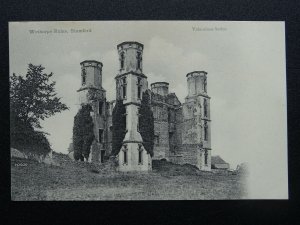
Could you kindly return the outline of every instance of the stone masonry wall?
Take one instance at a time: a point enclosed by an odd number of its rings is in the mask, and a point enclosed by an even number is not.
[[[152,104],[152,108],[154,119],[154,132],[155,136],[154,145],[154,159],[159,159],[166,158],[168,157],[169,147],[169,134],[168,117],[167,119],[168,113],[167,108],[165,105],[161,104],[154,104],[156,103]]]
[[[169,138],[168,127],[168,123],[163,121],[156,121],[154,124],[154,128],[156,139],[155,137],[154,150],[154,159],[159,159],[166,158],[168,157],[169,145]],[[159,140],[156,140],[157,139]]]
[[[180,146],[179,145],[178,152],[177,150],[176,154],[170,155],[170,161],[174,163],[181,164],[190,164],[199,167],[198,157],[197,157],[199,150],[199,146],[196,144],[184,144]]]
[[[194,165],[198,167],[198,160],[197,154],[198,156],[199,146],[196,144],[183,144],[181,148],[182,161],[181,164],[189,164]]]

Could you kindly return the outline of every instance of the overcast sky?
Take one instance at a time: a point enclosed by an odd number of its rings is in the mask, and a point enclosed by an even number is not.
[[[113,100],[115,96],[115,77],[119,65],[116,45],[124,41],[137,41],[144,44],[143,63],[143,71],[148,77],[149,84],[156,81],[166,81],[170,83],[170,92],[175,92],[182,103],[187,94],[186,73],[196,70],[203,70],[208,72],[208,93],[211,97],[212,141],[212,155],[219,155],[233,167],[242,162],[249,162],[252,169],[252,177],[254,181],[249,184],[255,198],[287,197],[287,148],[286,125],[286,98],[284,22],[201,22],[197,21],[183,22],[137,22],[126,22],[44,22],[10,23],[9,39],[10,43],[10,73],[26,74],[28,63],[41,64],[46,68],[46,72],[54,72],[53,80],[57,82],[56,89],[58,94],[70,109],[43,121],[42,125],[45,131],[50,134],[49,139],[55,151],[65,153],[71,141],[72,134],[73,120],[78,108],[78,95],[76,91],[80,86],[80,62],[89,59],[103,62],[103,86],[106,90],[108,100]],[[85,33],[71,33],[69,29],[84,29],[92,29]],[[33,30],[52,31],[50,34],[29,34]],[[68,33],[52,33],[54,29],[66,29]]]

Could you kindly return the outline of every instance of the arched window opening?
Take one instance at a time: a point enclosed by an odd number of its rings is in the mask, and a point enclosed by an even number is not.
[[[127,164],[127,151],[125,151],[123,152],[124,156],[124,164]]]
[[[139,145],[138,152],[138,164],[142,164],[143,162],[143,150],[141,145]]]
[[[103,102],[101,101],[99,101],[98,106],[99,115],[102,115],[103,111]]]
[[[124,145],[123,148],[123,163],[126,164],[128,163],[128,152],[127,145]]]
[[[98,137],[99,143],[103,143],[103,129],[99,129],[98,132]]]

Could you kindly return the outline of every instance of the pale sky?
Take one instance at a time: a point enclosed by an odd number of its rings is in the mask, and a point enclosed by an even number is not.
[[[42,22],[10,23],[9,27],[10,65],[10,73],[26,74],[28,64],[41,64],[46,68],[46,72],[54,72],[53,79],[57,82],[56,89],[58,94],[70,109],[43,121],[42,125],[45,131],[49,133],[48,137],[54,151],[66,153],[72,137],[73,120],[78,108],[78,95],[76,91],[80,86],[80,62],[89,59],[103,62],[103,87],[107,90],[107,100],[113,100],[115,96],[115,82],[114,78],[118,71],[119,64],[116,45],[124,41],[137,41],[144,44],[143,63],[143,72],[148,76],[149,88],[151,83],[157,81],[165,81],[170,83],[170,92],[175,92],[182,103],[187,95],[186,73],[196,70],[203,70],[208,72],[208,93],[211,98],[211,115],[212,155],[219,155],[233,167],[242,162],[248,162],[251,167],[251,176],[249,182],[252,198],[287,198],[287,140],[286,107],[285,42],[285,30],[283,22],[232,22],[192,21],[181,22],[153,21],[95,22]],[[30,29],[47,31],[55,29],[66,29],[69,33],[31,34]],[[92,29],[87,33],[70,33],[72,29]]]

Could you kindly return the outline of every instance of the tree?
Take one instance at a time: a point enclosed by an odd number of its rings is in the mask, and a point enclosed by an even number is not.
[[[139,115],[140,113],[139,120],[139,131],[141,135],[143,140],[143,144],[146,150],[151,156],[152,157],[153,156],[154,136],[154,119],[150,104],[150,96],[148,92],[147,91],[143,93],[141,102],[141,106],[139,110]]]
[[[27,73],[25,77],[13,74],[10,78],[10,108],[13,112],[19,119],[25,123],[30,125],[35,128],[41,128],[40,124],[40,120],[43,120],[57,113],[69,109],[65,104],[61,102],[61,99],[57,97],[57,93],[55,91],[55,86],[56,82],[50,82],[50,79],[53,75],[53,73],[47,74],[43,72],[45,68],[40,65],[35,65],[29,64]]]
[[[126,133],[126,109],[124,105],[122,100],[118,100],[117,99],[116,104],[113,110],[112,121],[112,150],[111,155],[115,155],[114,156],[118,154],[122,146],[122,143]]]
[[[88,159],[90,152],[90,148],[95,136],[94,137],[93,126],[94,126],[92,117],[91,117],[90,113],[92,109],[91,105],[87,104],[88,105],[82,105],[81,109],[79,110],[74,119],[73,134],[74,159],[83,161],[83,157],[84,158]]]
[[[14,74],[10,76],[10,118],[11,146],[23,151],[27,151],[29,153],[40,154],[44,155],[51,151],[51,146],[45,135],[45,132],[37,131],[34,128],[41,128],[40,121],[53,115],[58,112],[68,109],[68,108],[65,104],[61,103],[60,98],[56,97],[57,93],[55,91],[55,82],[50,82],[50,78],[53,74],[49,74],[43,73],[44,68],[40,65],[36,66],[29,63],[27,74],[24,76],[18,76]]]

